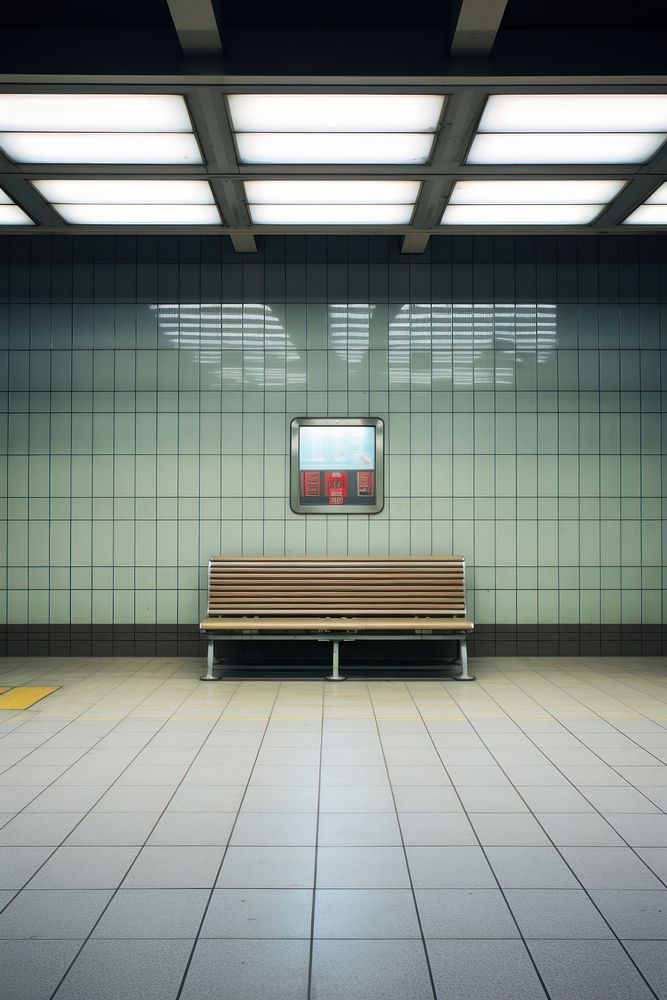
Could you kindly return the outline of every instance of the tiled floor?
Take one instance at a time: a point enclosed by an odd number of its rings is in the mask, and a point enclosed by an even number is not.
[[[302,1000],[539,1000],[642,1000],[667,994],[667,664],[654,659],[507,659],[474,662],[477,684],[432,680],[351,680],[335,686],[319,679],[200,682],[201,662],[175,659],[7,660],[0,665],[0,684],[60,684],[63,688],[28,712],[6,712],[0,723],[0,990],[3,1000]]]

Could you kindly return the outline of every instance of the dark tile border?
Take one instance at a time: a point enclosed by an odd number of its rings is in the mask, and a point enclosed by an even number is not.
[[[206,640],[200,636],[196,625],[57,625],[0,625],[0,656],[169,656],[202,657],[206,655]],[[667,656],[667,625],[500,625],[479,625],[468,642],[469,656]],[[227,642],[227,655],[249,666],[268,662],[291,664],[306,660],[314,666],[329,664],[329,650],[325,643],[282,642],[277,646],[271,643],[233,642]],[[408,640],[404,643],[363,643],[364,663],[393,666],[408,660],[416,665],[436,663],[449,654],[441,642],[424,640],[418,645]],[[344,651],[345,658],[353,658],[347,645]]]

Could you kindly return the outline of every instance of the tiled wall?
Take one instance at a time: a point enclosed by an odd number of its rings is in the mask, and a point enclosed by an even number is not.
[[[667,238],[434,238],[424,256],[402,257],[397,238],[266,238],[255,256],[236,256],[226,238],[194,237],[19,237],[0,239],[0,478],[0,534],[0,616],[6,621],[9,651],[67,651],[189,651],[197,648],[195,624],[205,605],[205,564],[209,553],[366,554],[463,553],[467,558],[470,613],[479,624],[478,652],[659,651],[664,618],[665,480],[663,400],[667,389]],[[378,516],[295,516],[288,507],[288,422],[295,415],[374,415],[386,420],[386,507]]]

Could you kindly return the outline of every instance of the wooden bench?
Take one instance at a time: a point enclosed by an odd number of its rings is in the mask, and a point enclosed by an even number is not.
[[[331,680],[342,680],[339,671],[339,642],[367,638],[452,638],[459,642],[460,680],[473,680],[467,669],[466,637],[474,630],[474,623],[466,619],[464,558],[458,556],[426,557],[243,557],[212,556],[208,565],[208,615],[200,624],[200,630],[208,639],[207,673],[201,680],[214,680],[215,644],[223,637],[248,638],[306,638],[332,642],[333,658]]]

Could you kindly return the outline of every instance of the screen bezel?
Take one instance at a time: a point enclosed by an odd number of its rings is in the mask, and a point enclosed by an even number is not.
[[[364,514],[368,515],[382,512],[384,504],[384,422],[381,418],[371,417],[342,417],[314,418],[296,417],[291,420],[290,429],[290,505],[293,512],[301,514],[326,514],[333,515]],[[375,428],[375,504],[357,504],[353,503],[337,505],[326,504],[302,504],[300,484],[300,428],[305,427],[356,427],[365,426]]]

